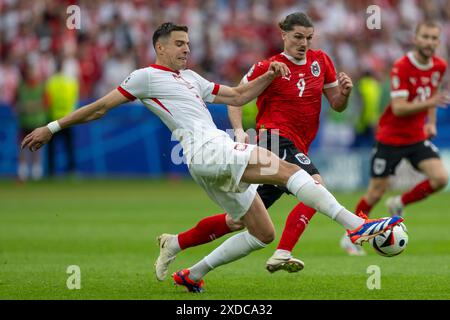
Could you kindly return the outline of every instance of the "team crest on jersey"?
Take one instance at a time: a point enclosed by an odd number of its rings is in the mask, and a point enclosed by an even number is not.
[[[433,72],[431,78],[431,82],[434,87],[437,87],[439,83],[439,80],[441,76],[439,71],[435,71],[437,72]]]
[[[304,165],[308,165],[311,164],[311,160],[303,153],[299,153],[295,155],[295,157],[300,163]]]
[[[236,143],[234,147],[235,150],[240,151],[245,151],[247,149],[248,145],[246,144],[240,143]]]
[[[386,161],[385,159],[375,158],[374,161],[373,166],[373,170],[376,175],[381,175],[386,169]]]
[[[314,61],[311,65],[311,72],[313,76],[318,77],[319,77],[321,69],[320,71],[320,68],[319,63],[316,61]]]

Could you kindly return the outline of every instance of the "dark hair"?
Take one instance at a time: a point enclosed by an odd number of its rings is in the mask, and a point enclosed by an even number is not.
[[[289,14],[289,15],[285,17],[283,21],[279,22],[279,27],[284,31],[289,31],[293,30],[294,26],[312,27],[313,28],[314,27],[312,22],[308,15],[302,12],[297,12],[295,13]]]
[[[154,32],[153,37],[153,46],[155,47],[156,42],[162,37],[166,37],[170,36],[171,32],[174,31],[183,31],[187,33],[188,31],[188,26],[176,25],[170,22],[166,22],[159,26],[157,30]]]
[[[415,31],[416,36],[417,34],[420,30],[422,26],[425,26],[431,28],[436,28],[441,29],[440,25],[435,21],[431,20],[428,20],[421,22],[417,24]]]

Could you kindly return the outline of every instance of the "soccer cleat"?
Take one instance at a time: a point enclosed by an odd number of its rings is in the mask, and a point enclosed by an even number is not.
[[[404,206],[401,200],[401,197],[399,196],[394,196],[396,197],[391,197],[387,199],[386,204],[388,211],[391,216],[403,216],[404,212]]]
[[[171,249],[169,244],[171,240],[177,237],[176,235],[167,234],[163,234],[157,237],[158,244],[160,248],[160,253],[154,265],[155,269],[156,277],[158,281],[163,281],[166,277],[168,273],[168,268],[170,263],[174,261],[176,257],[176,253]]]
[[[271,273],[273,273],[280,270],[284,270],[290,273],[299,272],[304,268],[304,262],[298,259],[294,258],[289,254],[284,254],[274,253],[274,255],[267,260],[266,265],[266,269]]]
[[[183,270],[176,272],[173,273],[172,276],[175,285],[185,286],[187,288],[188,292],[199,293],[203,292],[204,281],[203,279],[197,282],[194,281],[189,278],[190,269],[183,269]]]
[[[345,233],[344,236],[341,238],[340,245],[343,250],[347,252],[348,255],[353,256],[364,256],[367,254],[366,253],[362,247],[357,245],[353,244],[349,237]]]
[[[351,242],[355,244],[360,245],[364,242],[369,240],[377,235],[381,234],[386,231],[390,229],[404,220],[401,216],[395,216],[394,217],[377,219],[365,219],[365,223],[353,230],[347,230],[348,237],[350,238]]]

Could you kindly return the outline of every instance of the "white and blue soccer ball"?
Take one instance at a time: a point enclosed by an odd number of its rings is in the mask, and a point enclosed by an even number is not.
[[[402,223],[399,223],[392,228],[381,234],[376,236],[369,240],[370,243],[377,253],[383,256],[392,257],[398,255],[404,251],[408,244],[408,234],[406,226]]]

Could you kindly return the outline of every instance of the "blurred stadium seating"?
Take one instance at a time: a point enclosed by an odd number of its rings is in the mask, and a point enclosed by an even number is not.
[[[442,44],[438,54],[447,59],[450,46],[450,1],[400,0],[347,1],[329,0],[302,1],[288,0],[216,0],[116,1],[96,0],[64,1],[0,0],[0,157],[0,178],[15,176],[18,150],[15,96],[23,68],[30,66],[38,70],[40,81],[45,81],[54,71],[56,57],[64,58],[64,71],[78,79],[80,84],[80,105],[104,94],[118,85],[133,69],[150,64],[155,59],[150,37],[156,26],[167,20],[189,25],[191,46],[190,67],[212,81],[231,85],[236,84],[254,62],[279,52],[282,46],[276,23],[285,15],[295,11],[305,11],[311,16],[315,24],[314,48],[322,48],[332,57],[338,71],[345,71],[352,77],[355,85],[368,73],[381,85],[385,82],[392,62],[410,48],[414,24],[426,18],[434,18],[442,22]],[[170,162],[170,153],[175,142],[170,143],[170,133],[159,120],[142,106],[116,109],[100,122],[76,127],[77,171],[89,175],[128,174],[166,175],[186,173],[186,167]],[[318,166],[324,172],[337,164],[322,161],[321,153],[326,155],[331,144],[343,155],[353,154],[362,166],[350,188],[366,183],[368,150],[351,150],[354,137],[357,115],[361,110],[361,99],[353,99],[347,112],[337,117],[326,110],[322,115],[322,127],[312,149]],[[450,148],[450,109],[443,109],[438,112],[439,135],[434,141],[441,148]],[[379,30],[366,29],[366,8],[373,3],[381,8],[382,26]],[[67,6],[77,4],[81,10],[81,29],[69,30],[66,26]],[[209,108],[221,129],[229,128],[224,105]],[[59,153],[59,159],[64,162],[64,153]],[[378,113],[385,107],[380,103]]]

